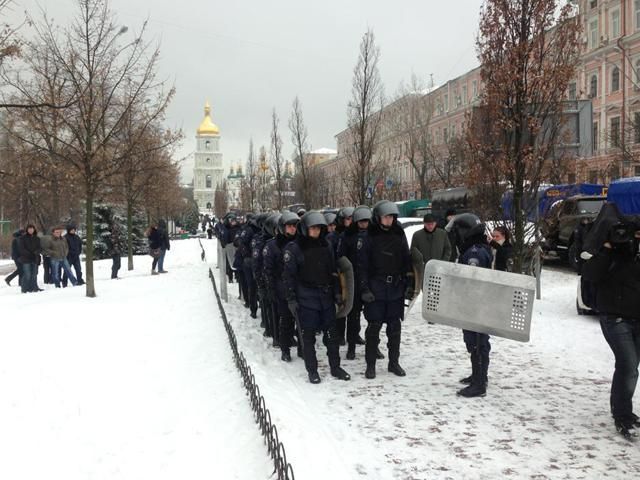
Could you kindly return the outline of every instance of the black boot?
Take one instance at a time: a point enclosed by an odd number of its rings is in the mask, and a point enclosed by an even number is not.
[[[350,380],[350,376],[345,370],[338,366],[338,367],[331,368],[331,375],[336,378],[347,381]]]
[[[401,339],[401,324],[399,320],[389,325],[387,330],[389,358],[388,371],[398,376],[405,376],[406,373],[399,364],[400,347]]]
[[[317,371],[313,371],[308,373],[308,376],[310,383],[315,384],[319,384],[321,381],[321,379]]]
[[[311,373],[315,372],[317,376],[317,372],[318,366],[315,348],[315,331],[312,329],[305,329],[302,331],[303,341],[303,349],[302,351],[304,359],[306,369],[310,375],[310,381],[311,379]]]
[[[286,349],[282,349],[281,354],[281,360],[285,362],[291,362],[292,360],[291,358],[290,351],[287,347]]]
[[[355,358],[355,344],[349,344],[348,349],[346,355],[346,359],[349,360],[354,360]]]
[[[457,392],[457,395],[468,398],[479,397],[484,397],[486,394],[486,384],[483,372],[482,360],[479,353],[476,349],[471,353],[472,371],[472,376],[471,384]]]
[[[358,345],[365,345],[365,341],[359,334],[355,342],[357,346]]]
[[[376,378],[376,374],[375,363],[368,363],[366,369],[365,373],[365,377],[368,379],[372,379]]]
[[[385,355],[381,352],[379,348],[376,348],[376,358],[379,359],[384,359],[385,357]]]
[[[459,380],[459,382],[463,384],[470,385],[472,382],[472,377],[471,375],[467,377],[465,377]]]

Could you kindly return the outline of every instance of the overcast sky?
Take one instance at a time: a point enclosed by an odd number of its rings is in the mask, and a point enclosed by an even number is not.
[[[246,162],[249,138],[253,137],[255,145],[269,147],[270,117],[274,106],[280,118],[285,154],[289,157],[292,151],[287,124],[293,98],[300,96],[312,148],[335,147],[334,135],[345,128],[347,103],[350,96],[352,72],[357,59],[359,42],[367,28],[373,29],[381,51],[380,68],[387,96],[393,96],[402,80],[409,80],[413,72],[427,81],[432,73],[436,85],[463,73],[477,65],[475,46],[481,0],[402,0],[393,2],[385,0],[109,0],[119,22],[129,27],[128,35],[133,36],[145,19],[150,21],[150,37],[160,42],[162,56],[159,73],[176,86],[177,93],[168,113],[168,126],[182,128],[186,136],[179,155],[189,157],[183,164],[183,180],[191,182],[195,131],[203,117],[203,105],[208,98],[212,106],[214,121],[221,129],[221,148],[226,166]],[[75,0],[15,0],[12,17],[20,18],[24,10],[34,11],[36,4],[45,9],[61,24],[74,12]]]

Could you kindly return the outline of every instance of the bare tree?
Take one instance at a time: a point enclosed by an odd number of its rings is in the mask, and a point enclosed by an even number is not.
[[[279,133],[279,119],[274,108],[272,112],[271,148],[271,168],[274,175],[276,195],[277,195],[277,210],[281,210],[283,206],[283,194],[285,187],[284,181],[285,169],[285,164],[282,152],[283,143]]]
[[[258,179],[257,174],[258,166],[255,154],[253,140],[250,138],[249,145],[249,150],[247,159],[246,174],[241,187],[241,195],[243,198],[243,208],[250,212],[256,209],[256,189],[258,185]]]
[[[315,181],[317,176],[314,171],[315,167],[308,162],[308,132],[304,121],[301,103],[297,95],[293,102],[291,115],[289,119],[289,127],[291,134],[291,138],[294,149],[294,161],[299,179],[298,183],[302,201],[308,209],[317,206],[314,202],[314,193],[316,185]]]
[[[228,194],[228,189],[227,182],[228,181],[224,180],[221,185],[217,186],[214,196],[215,214],[218,218],[223,218],[229,209]]]
[[[78,0],[78,13],[69,27],[59,28],[45,14],[40,22],[34,22],[35,40],[29,45],[34,54],[28,58],[48,58],[47,64],[58,66],[62,73],[60,77],[61,97],[69,107],[62,110],[60,130],[56,132],[46,124],[40,124],[60,145],[59,150],[51,152],[45,144],[20,137],[35,148],[55,155],[56,161],[77,172],[84,190],[87,235],[86,256],[86,295],[92,297],[96,296],[93,272],[93,210],[94,202],[101,189],[113,177],[119,173],[124,161],[131,154],[132,144],[119,143],[118,136],[131,110],[142,101],[156,94],[162,97],[162,82],[157,81],[156,74],[159,51],[142,40],[145,28],[129,43],[121,44],[120,37],[129,29],[116,26],[107,0]],[[26,104],[41,104],[46,93],[39,90],[37,78],[48,75],[36,65],[30,65],[31,81],[14,81],[12,86],[19,91]],[[145,118],[145,124],[137,131],[142,135],[159,115],[152,113]],[[29,110],[36,119],[47,107]]]
[[[381,119],[381,113],[384,101],[383,88],[378,67],[380,52],[379,48],[376,44],[373,30],[368,30],[363,36],[360,46],[358,60],[354,70],[352,82],[352,98],[348,105],[348,136],[345,166],[342,177],[351,200],[357,204],[363,204],[367,202],[367,188],[372,187],[378,176],[381,162],[374,162],[374,155],[380,131]]]
[[[476,183],[484,183],[488,180],[496,181],[496,177],[507,182],[513,191],[514,221],[514,271],[521,272],[526,251],[525,226],[528,205],[536,205],[530,199],[534,198],[558,139],[563,115],[563,103],[569,83],[575,76],[579,56],[580,28],[573,6],[569,3],[557,10],[557,0],[487,0],[482,10],[477,45],[484,88],[481,107],[474,113],[470,129],[472,150],[477,153],[475,162],[469,166],[471,180]]]

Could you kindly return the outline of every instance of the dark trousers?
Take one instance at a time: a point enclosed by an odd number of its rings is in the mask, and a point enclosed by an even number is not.
[[[45,284],[49,284],[54,283],[53,278],[51,271],[51,266],[50,257],[44,256],[43,257],[43,281]]]
[[[318,366],[315,347],[316,331],[321,329],[325,336],[325,342],[329,364],[331,369],[333,369],[340,366],[339,345],[339,341],[336,329],[335,312],[335,308],[332,304],[330,308],[322,310],[314,310],[299,306],[298,315],[302,322],[302,331],[303,353],[305,365],[307,372],[317,372]]]
[[[257,312],[258,304],[257,285],[253,276],[250,262],[244,261],[242,267],[245,280],[247,287],[247,292],[248,296],[246,299],[249,303],[251,313],[255,314]]]
[[[22,270],[19,262],[15,261],[14,262],[16,266],[16,270],[7,276],[5,280],[10,283],[17,275],[19,279],[19,285],[21,285]]]
[[[488,377],[488,371],[490,360],[490,355],[491,348],[489,335],[466,330],[463,330],[463,337],[467,351],[471,354],[472,374],[472,384],[486,385]]]
[[[33,292],[38,292],[37,281],[37,264],[33,263],[21,263],[22,270],[22,274],[21,289],[22,293]]]
[[[348,344],[355,345],[360,335],[361,325],[361,313],[363,307],[359,292],[358,292],[354,299],[352,309],[346,320],[346,340]]]
[[[111,278],[113,279],[117,278],[118,272],[121,267],[121,255],[119,254],[113,254],[112,257],[112,271]]]
[[[370,321],[365,331],[365,357],[367,365],[376,365],[378,347],[380,340],[379,335],[382,328],[383,322],[377,321]],[[399,318],[386,321],[387,326],[386,330],[389,359],[389,364],[397,364],[399,361],[401,337],[401,322]]]
[[[297,330],[294,318],[288,307],[286,300],[278,298],[277,303],[277,316],[279,324],[279,338],[281,350],[288,351],[292,345],[293,337]]]
[[[610,404],[613,417],[617,420],[627,423],[634,420],[632,402],[638,378],[638,368],[640,361],[640,320],[624,318],[607,315],[602,315],[600,321],[601,326],[605,339],[614,353],[615,361],[615,367],[611,389]]]
[[[236,277],[238,281],[239,287],[239,291],[240,295],[244,302],[248,304],[248,293],[246,277],[242,268],[236,269]]]

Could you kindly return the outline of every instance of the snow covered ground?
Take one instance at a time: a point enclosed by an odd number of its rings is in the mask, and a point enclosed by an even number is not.
[[[273,470],[236,371],[197,240],[174,241],[166,261],[169,275],[149,276],[150,257],[135,257],[137,271],[122,271],[123,280],[109,281],[110,261],[96,262],[98,298],[87,300],[81,287],[22,295],[16,287],[0,286],[0,479],[254,479],[269,478]],[[607,409],[613,357],[602,336],[597,319],[575,315],[576,277],[566,271],[543,271],[543,301],[536,302],[531,342],[525,344],[494,338],[488,397],[477,399],[457,398],[458,379],[469,374],[469,362],[459,330],[423,322],[418,306],[404,323],[401,362],[408,374],[402,379],[386,373],[386,360],[380,361],[376,380],[364,380],[363,348],[355,361],[343,360],[343,367],[353,375],[349,383],[330,378],[323,347],[318,347],[322,384],[309,385],[301,359],[285,365],[237,299],[237,284],[230,285],[227,313],[277,427],[298,479],[460,479],[533,478],[566,479],[633,478],[640,473],[639,450],[616,435]],[[205,240],[208,264],[215,269],[215,241]]]
[[[10,480],[57,479],[61,480],[268,479],[273,469],[235,367],[205,265],[201,260],[197,240],[174,241],[164,264],[170,273],[152,277],[149,271],[150,257],[135,257],[136,271],[121,270],[122,280],[110,280],[110,261],[96,261],[97,299],[86,299],[83,287],[56,290],[49,285],[39,294],[20,294],[18,287],[0,287],[0,478]]]
[[[525,344],[494,337],[487,398],[473,399],[457,398],[458,380],[470,373],[469,360],[459,330],[425,323],[417,307],[403,325],[401,362],[408,375],[401,379],[386,372],[386,359],[379,362],[376,380],[365,380],[362,347],[355,361],[343,360],[342,365],[353,377],[348,383],[330,377],[323,346],[318,347],[322,384],[309,385],[302,360],[297,358],[290,364],[281,363],[278,352],[263,338],[259,325],[237,301],[237,284],[229,285],[230,301],[226,311],[237,335],[239,348],[243,350],[260,386],[296,474],[301,479],[347,479],[358,478],[385,479],[489,479],[504,478],[567,479],[632,478],[640,474],[640,451],[616,434],[607,408],[614,361],[595,317],[578,317],[575,311],[576,275],[556,270],[543,271],[543,299],[535,303],[531,342]],[[215,242],[206,242],[209,263],[215,268]]]

